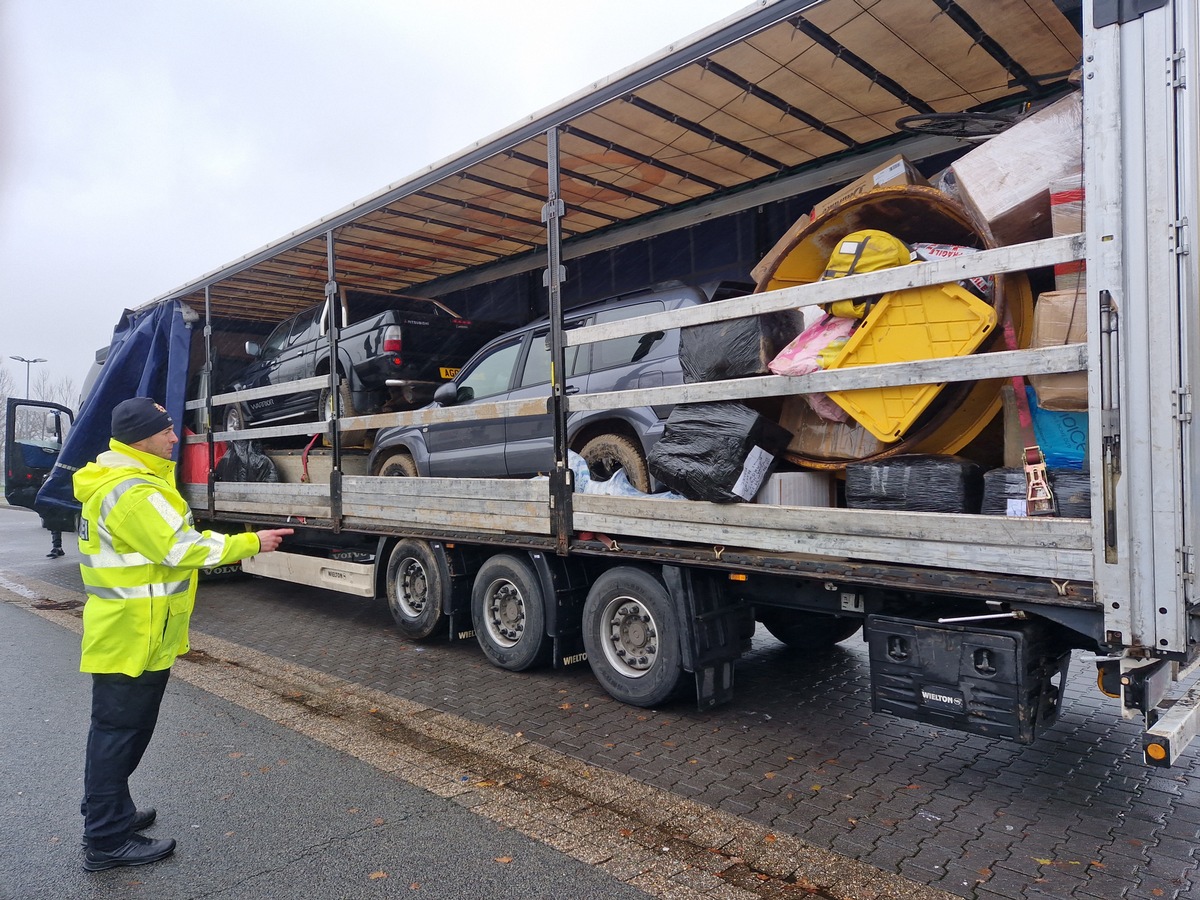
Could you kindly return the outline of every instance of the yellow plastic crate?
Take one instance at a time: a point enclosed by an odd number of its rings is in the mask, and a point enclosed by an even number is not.
[[[944,284],[935,286],[912,288],[883,295],[829,366],[831,370],[868,365],[964,356],[972,353],[995,327],[997,314],[993,308],[957,284]],[[944,382],[939,384],[909,385],[828,392],[828,396],[882,442],[898,441],[944,387]]]

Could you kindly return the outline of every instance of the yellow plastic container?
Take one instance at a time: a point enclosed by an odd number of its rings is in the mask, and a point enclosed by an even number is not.
[[[972,353],[996,326],[996,314],[993,308],[957,284],[941,284],[887,293],[874,305],[864,321],[828,366],[831,370],[886,363],[905,362],[962,356]],[[945,386],[945,382],[933,384],[903,385],[828,392],[828,396],[882,442],[891,443],[899,440]]]
[[[829,422],[812,413],[806,399],[799,395],[782,398],[780,419],[796,436],[782,456],[805,468],[841,470],[850,462],[877,460],[904,453],[955,454],[984,435],[1001,411],[1001,388],[1008,381],[1002,377],[970,382],[948,383],[898,441],[882,442],[856,423]],[[911,185],[875,189],[846,201],[812,221],[791,237],[791,244],[758,277],[758,292],[819,281],[837,241],[849,233],[866,228],[882,229],[906,241],[929,241],[987,248],[993,246],[987,235],[975,226],[962,205],[934,188]],[[997,289],[1013,321],[1018,347],[1028,347],[1032,328],[1033,296],[1026,273],[1007,273],[997,278]],[[979,350],[983,352],[1005,349],[1001,328],[994,328]]]

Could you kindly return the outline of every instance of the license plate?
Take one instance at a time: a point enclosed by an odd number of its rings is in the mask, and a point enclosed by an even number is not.
[[[451,367],[441,367],[438,372],[442,378],[446,380],[450,380],[457,376],[460,370],[459,368]]]

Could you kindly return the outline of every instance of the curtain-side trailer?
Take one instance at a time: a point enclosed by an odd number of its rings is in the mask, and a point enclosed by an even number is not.
[[[298,525],[295,543],[243,566],[256,574],[384,599],[406,637],[476,637],[491,663],[510,670],[585,662],[615,698],[646,706],[662,703],[692,680],[702,707],[732,699],[735,664],[759,620],[797,650],[796,678],[804,678],[806,653],[864,632],[877,711],[1027,743],[1056,721],[1068,662],[1097,667],[1099,685],[1126,716],[1144,716],[1146,761],[1170,766],[1195,735],[1200,693],[1177,694],[1197,662],[1195,422],[1190,399],[1199,364],[1200,308],[1191,224],[1198,214],[1197,10],[1193,1],[885,0],[866,9],[851,0],[763,2],[319,222],[155,300],[123,319],[102,377],[59,461],[61,476],[93,454],[113,403],[137,391],[156,391],[194,432],[184,442],[197,476],[183,487],[198,517],[228,528],[241,523]],[[564,424],[570,411],[739,401],[766,412],[808,395],[945,386],[910,434],[867,457],[891,460],[897,449],[994,461],[1002,454],[1005,384],[1078,371],[1086,374],[1085,506],[1068,517],[848,507],[843,493],[827,506],[596,495],[574,491]],[[535,398],[351,415],[231,433],[210,430],[226,404],[299,389],[338,391],[345,372],[239,394],[212,390],[225,348],[346,287],[440,297],[469,316],[523,322],[540,308],[549,312],[552,382]],[[1078,101],[1083,230],[1009,241],[950,188],[880,189],[816,215],[795,233],[830,235],[879,211],[896,228],[914,228],[928,206],[977,252],[804,284],[760,278],[756,292],[674,311],[563,331],[563,308],[664,280],[744,279],[794,221],[823,197],[902,152],[928,178],[1074,95]],[[1003,291],[976,353],[839,366],[801,376],[767,374],[596,394],[564,390],[564,354],[602,341],[898,294],[990,275]],[[383,427],[549,417],[555,422],[555,455],[544,479],[380,477],[365,466],[371,436]],[[1082,262],[1086,337],[1035,348],[1028,339],[1034,287]],[[300,457],[312,470],[276,483],[219,482],[210,473],[221,442],[254,439],[278,461]],[[1043,470],[1022,455],[1022,510],[1036,511]],[[804,459],[794,466],[841,474],[847,467]]]

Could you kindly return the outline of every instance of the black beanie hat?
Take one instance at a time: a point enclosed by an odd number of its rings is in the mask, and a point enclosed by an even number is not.
[[[113,410],[111,424],[112,437],[121,443],[132,444],[156,434],[173,425],[173,421],[165,409],[152,399],[144,397],[136,397],[121,402]]]

